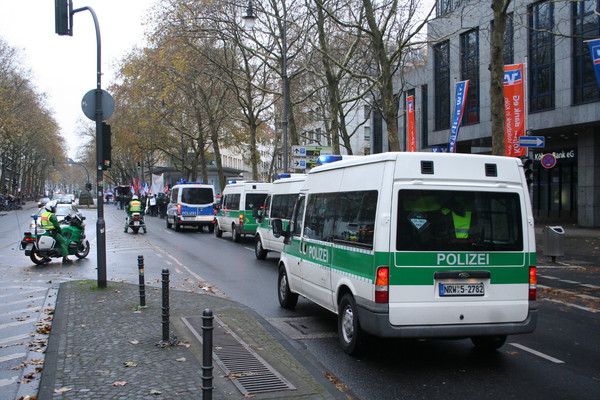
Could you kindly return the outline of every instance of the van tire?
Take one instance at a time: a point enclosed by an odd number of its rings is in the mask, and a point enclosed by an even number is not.
[[[235,224],[232,224],[232,238],[234,242],[240,242],[241,238],[241,234],[237,231],[236,226]]]
[[[213,233],[215,229],[215,224],[211,224],[209,225],[208,226],[208,231],[209,233]]]
[[[263,248],[261,239],[259,235],[258,234],[255,238],[255,255],[258,260],[265,260],[267,256],[268,252],[268,251]]]
[[[277,291],[278,295],[278,299],[281,307],[285,309],[293,309],[296,305],[298,301],[298,294],[291,292],[288,279],[287,274],[283,265],[279,267],[278,282],[278,289]]]
[[[503,346],[507,338],[507,335],[496,335],[494,336],[483,336],[471,337],[472,342],[476,348],[485,351],[494,351],[498,349]]]
[[[217,238],[221,238],[223,234],[223,232],[220,228],[218,222],[215,222],[214,231],[214,233]]]
[[[358,317],[357,307],[354,299],[352,295],[347,293],[348,294],[344,294],[339,304],[338,313],[338,332],[340,344],[344,352],[350,355],[356,355],[359,350],[359,345],[362,339],[362,334]]]
[[[172,225],[173,224],[169,223],[168,215],[165,219],[166,221],[166,225],[167,229],[171,229]]]
[[[174,229],[176,232],[180,232],[181,230],[181,226],[174,218]]]

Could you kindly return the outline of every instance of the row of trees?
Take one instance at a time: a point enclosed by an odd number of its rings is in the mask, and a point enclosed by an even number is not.
[[[31,198],[43,194],[46,182],[57,179],[52,166],[53,158],[64,159],[65,155],[64,141],[60,139],[59,128],[45,102],[44,95],[39,93],[30,80],[30,72],[23,67],[23,61],[18,51],[0,37],[0,194],[8,194],[25,196]]]
[[[261,159],[260,150],[263,145],[281,150],[282,136],[283,80],[287,80],[289,88],[287,92],[289,145],[299,144],[304,134],[316,127],[325,127],[321,145],[332,145],[334,153],[346,152],[352,154],[351,139],[357,132],[350,130],[349,117],[356,114],[357,100],[369,101],[372,109],[380,111],[387,126],[390,150],[399,151],[397,92],[393,81],[404,68],[410,68],[424,45],[421,31],[432,10],[424,10],[420,0],[399,1],[343,0],[311,0],[299,1],[267,0],[251,2],[258,21],[253,29],[244,28],[242,21],[249,0],[229,1],[164,0],[156,4],[148,20],[147,47],[133,49],[120,63],[118,80],[108,90],[115,96],[116,110],[111,122],[113,134],[113,160],[109,178],[116,183],[130,180],[140,174],[137,163],[141,161],[143,169],[166,163],[185,169],[187,178],[207,180],[206,166],[214,164],[224,185],[221,157],[224,148],[246,154],[254,179],[259,179],[261,161],[270,164],[270,173],[275,172],[276,154],[270,159]]]

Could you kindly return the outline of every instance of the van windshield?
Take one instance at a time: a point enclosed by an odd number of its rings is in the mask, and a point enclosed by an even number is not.
[[[190,187],[188,188],[182,188],[181,202],[188,204],[210,204],[214,202],[213,191],[211,188]]]
[[[523,223],[519,195],[514,193],[479,192],[473,191],[408,190],[399,190],[396,246],[398,251],[523,251]]]

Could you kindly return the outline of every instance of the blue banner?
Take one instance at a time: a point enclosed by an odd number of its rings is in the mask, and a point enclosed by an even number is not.
[[[461,122],[464,111],[468,89],[468,80],[466,81],[461,81],[456,83],[456,87],[455,108],[454,116],[451,128],[448,153],[454,153],[456,150],[456,143]]]
[[[588,41],[590,52],[596,75],[598,82],[599,88],[600,86],[600,39],[594,39],[596,40],[592,40]]]

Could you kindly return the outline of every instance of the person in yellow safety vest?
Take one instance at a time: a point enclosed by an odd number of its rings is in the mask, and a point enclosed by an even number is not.
[[[127,215],[124,230],[124,232],[127,232],[130,217],[132,212],[138,212],[143,213],[142,208],[142,204],[139,200],[137,195],[132,195],[132,199],[126,207],[125,207]]]
[[[48,202],[45,206],[45,210],[41,217],[41,227],[53,237],[59,245],[61,250],[61,253],[63,257],[62,262],[65,263],[73,261],[68,258],[68,241],[62,234],[61,228],[57,218],[55,214],[56,212],[56,206],[57,202],[55,200]]]
[[[456,198],[454,203],[455,205],[452,210],[448,208],[442,208],[441,210],[442,214],[447,215],[451,213],[454,230],[454,234],[456,239],[469,239],[469,231],[471,227],[472,217],[472,211],[467,210],[466,204],[460,198]]]

